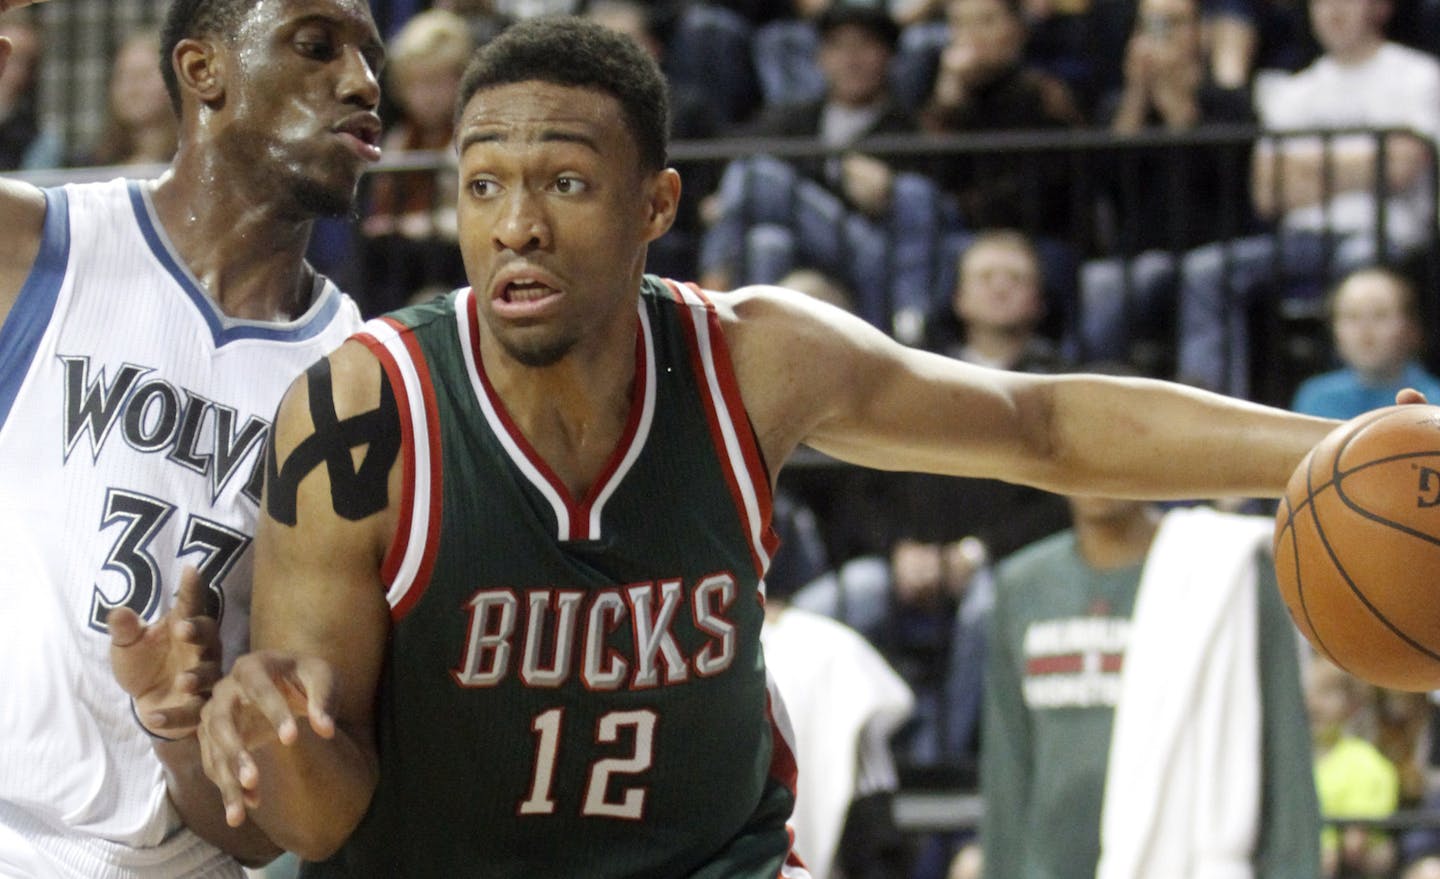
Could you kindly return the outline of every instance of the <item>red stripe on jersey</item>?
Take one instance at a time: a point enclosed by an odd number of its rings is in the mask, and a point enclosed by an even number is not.
[[[1025,672],[1028,675],[1071,674],[1083,671],[1083,657],[1078,654],[1069,654],[1040,657],[1027,661]]]
[[[691,283],[690,287],[707,305],[713,357],[723,397],[736,429],[735,433],[759,504],[762,523],[761,538],[767,552],[772,558],[779,545],[779,538],[773,527],[773,501],[770,477],[745,407],[728,346],[718,314],[701,289]]]
[[[766,552],[772,556],[779,543],[772,526],[772,501],[769,482],[761,467],[761,477],[757,482],[754,467],[749,466],[751,453],[759,461],[748,416],[742,405],[731,408],[728,399],[715,400],[711,392],[699,341],[692,314],[692,307],[676,288],[674,301],[681,314],[680,322],[691,353],[692,369],[701,391],[707,420],[737,512],[747,537],[754,534],[737,475],[732,467],[729,451],[720,423],[720,407],[724,406],[740,444],[754,488],[761,517],[761,543]],[[726,384],[735,388],[738,401],[738,389],[729,362],[729,356],[712,303],[694,285],[687,285],[701,300],[705,309],[711,344],[711,352],[723,398],[727,396]],[[750,549],[757,576],[764,578],[766,564],[753,544]]]
[[[779,725],[774,718],[771,695],[767,691],[766,716],[771,729],[772,751],[769,776],[782,785],[794,796],[798,779],[798,770],[794,755]]]
[[[438,416],[429,369],[416,340],[403,324],[388,318],[381,318],[383,322],[395,329],[406,349],[419,381],[427,427],[429,453],[430,509],[421,562],[401,602],[391,609],[392,620],[400,620],[418,600],[428,584],[437,552],[442,504],[442,482]],[[396,396],[402,431],[402,486],[396,533],[382,562],[381,574],[386,584],[393,584],[414,536],[412,531],[417,468],[414,425],[410,416],[410,393],[398,364],[384,344],[368,334],[360,333],[355,338],[364,344],[379,360]]]
[[[591,533],[589,526],[590,509],[618,470],[621,463],[636,440],[643,413],[647,384],[647,365],[649,356],[645,343],[643,330],[637,325],[635,349],[635,384],[625,427],[619,440],[596,479],[592,482],[585,496],[577,501],[566,485],[528,440],[515,422],[489,380],[479,348],[480,331],[477,299],[471,296],[467,316],[474,347],[470,354],[484,390],[497,417],[515,445],[535,469],[557,494],[565,506],[569,519],[569,530],[563,539],[570,540],[596,539],[599,535]]]
[[[617,473],[631,446],[635,443],[644,412],[644,403],[648,390],[650,353],[647,348],[643,330],[637,326],[635,349],[635,369],[630,410],[620,439],[602,470],[592,483],[584,499],[571,509],[572,518],[571,523],[572,532],[580,530],[585,539],[598,539],[600,534],[591,533],[589,525],[593,505]]]

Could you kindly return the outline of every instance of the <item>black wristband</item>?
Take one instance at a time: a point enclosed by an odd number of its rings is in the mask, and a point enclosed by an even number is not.
[[[175,742],[181,740],[177,738],[173,738],[156,733],[147,727],[139,717],[134,698],[130,699],[131,714],[137,725],[151,738],[155,740],[167,742]]]

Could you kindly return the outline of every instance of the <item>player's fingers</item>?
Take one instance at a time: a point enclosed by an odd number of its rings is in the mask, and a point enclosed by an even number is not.
[[[223,675],[218,661],[210,660],[199,662],[194,666],[178,674],[175,679],[175,690],[181,693],[202,696],[210,692]]]
[[[335,730],[335,722],[333,716],[333,706],[336,694],[333,669],[328,663],[318,660],[303,660],[297,667],[297,677],[300,682],[306,697],[306,710],[310,725],[316,734],[328,739],[333,737]]]
[[[201,712],[206,700],[198,696],[193,696],[180,702],[146,710],[143,716],[143,721],[147,729],[156,734],[172,738],[178,738],[188,734],[195,729],[200,720]]]
[[[1421,404],[1426,404],[1428,401],[1424,394],[1413,388],[1405,388],[1396,393],[1396,404],[1400,405]]]
[[[213,703],[203,711],[199,739],[200,743],[202,768],[221,795],[227,824],[232,827],[238,827],[244,823],[246,816],[243,792],[239,780],[232,770],[239,747],[239,737],[229,716],[213,710]]]
[[[218,622],[208,616],[195,616],[177,623],[172,631],[177,638],[200,649],[202,657],[208,660],[218,659],[221,653],[221,647]]]
[[[298,735],[298,725],[286,695],[280,688],[289,685],[298,686],[298,682],[279,681],[275,678],[290,677],[294,672],[293,667],[274,668],[267,666],[237,663],[231,674],[242,686],[245,696],[251,707],[267,719],[282,743],[291,745]]]
[[[141,640],[144,635],[146,628],[139,615],[127,607],[120,607],[112,610],[107,617],[107,625],[110,635],[112,649],[125,649],[133,646]]]
[[[13,46],[9,38],[0,36],[0,74],[2,74],[8,62]],[[0,0],[0,12],[5,12],[8,8],[6,0]]]
[[[182,571],[180,587],[177,593],[175,608],[176,614],[182,618],[190,618],[204,614],[204,604],[205,588],[197,569],[191,565],[186,565]]]

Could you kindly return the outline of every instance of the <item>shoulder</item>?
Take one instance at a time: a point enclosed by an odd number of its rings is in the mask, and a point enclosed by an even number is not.
[[[0,224],[6,231],[0,237],[0,323],[7,316],[40,252],[47,208],[46,196],[36,187],[16,181],[0,178]]]
[[[1377,61],[1386,66],[1401,68],[1408,72],[1433,77],[1440,76],[1440,60],[1431,53],[1395,42],[1385,42],[1377,53]]]
[[[1303,380],[1297,388],[1292,406],[1293,410],[1307,414],[1322,414],[1313,408],[1322,405],[1343,388],[1353,386],[1353,377],[1345,370],[1339,369],[1311,376]]]
[[[1067,529],[1034,542],[1016,551],[1002,561],[997,568],[997,598],[1005,598],[1025,589],[1031,584],[1047,578],[1054,566],[1060,563],[1069,563],[1077,558],[1074,531]]]
[[[1026,67],[1022,69],[1016,80],[1017,86],[1036,102],[1038,110],[1046,121],[1067,125],[1078,125],[1082,119],[1074,93],[1064,81],[1039,69]]]
[[[330,353],[321,358],[293,380],[279,408],[276,421],[277,445],[283,453],[287,440],[307,436],[326,421],[339,420],[375,409],[380,401],[383,375],[379,360],[366,344],[355,336]]]
[[[744,126],[743,133],[752,136],[801,136],[814,135],[818,132],[820,119],[823,112],[823,101],[808,101],[806,102],[772,106],[765,109],[748,125]]]

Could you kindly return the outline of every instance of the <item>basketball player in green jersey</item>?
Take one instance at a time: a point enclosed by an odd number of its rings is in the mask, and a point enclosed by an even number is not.
[[[784,829],[794,775],[783,710],[768,688],[758,644],[765,565],[775,545],[769,521],[771,487],[782,464],[801,443],[859,465],[1018,481],[1061,493],[1172,498],[1279,495],[1298,460],[1336,424],[1152,380],[997,372],[903,347],[844,312],[776,287],[710,293],[644,276],[646,249],[674,220],[681,180],[665,163],[664,83],[654,63],[631,42],[573,18],[524,21],[481,49],[464,77],[458,121],[460,239],[471,287],[373,324],[295,382],[278,412],[257,551],[252,648],[215,688],[201,720],[205,762],[235,824],[251,819],[319,876],[805,877]]]

